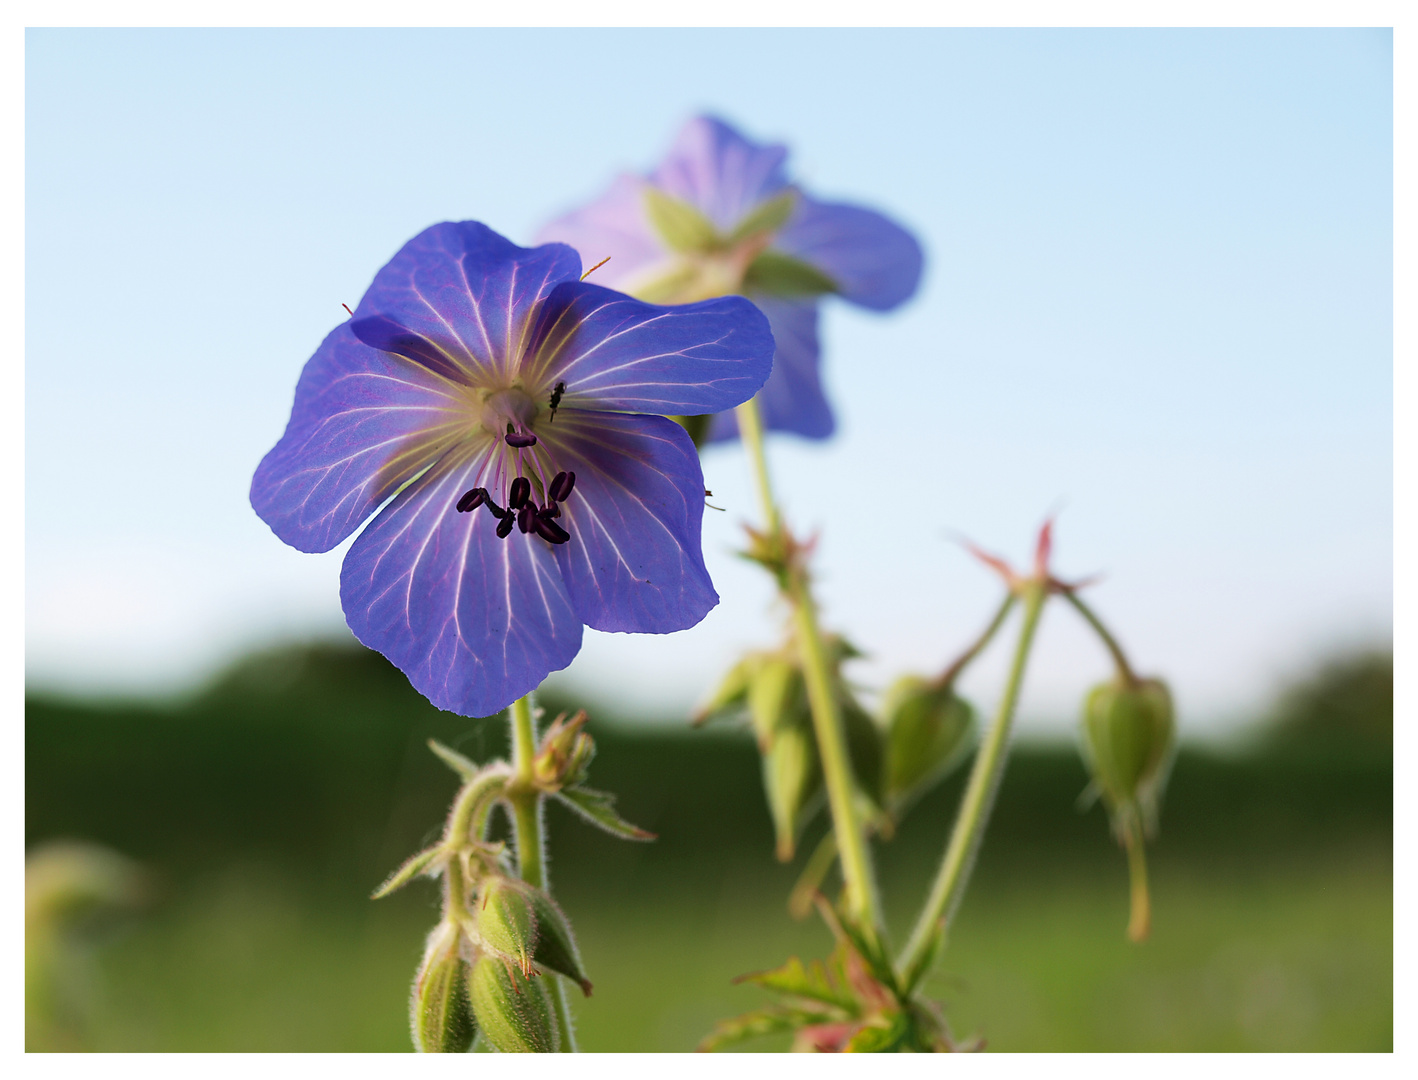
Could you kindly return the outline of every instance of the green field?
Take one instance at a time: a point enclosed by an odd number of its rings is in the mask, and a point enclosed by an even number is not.
[[[424,934],[436,916],[435,887],[425,881],[377,904],[364,898],[385,872],[435,829],[455,781],[421,746],[431,734],[484,758],[500,751],[500,728],[434,712],[368,657],[333,653],[272,671],[270,657],[184,705],[99,708],[32,699],[27,709],[27,833],[31,842],[67,835],[102,841],[140,860],[155,886],[146,908],[92,940],[88,1007],[59,1032],[62,1045],[100,1050],[407,1050],[406,991]],[[1084,772],[1069,749],[1025,748],[1013,757],[973,886],[930,987],[959,1035],[981,1034],[993,1050],[1388,1050],[1392,1048],[1392,765],[1383,753],[1274,748],[1232,758],[1186,750],[1177,762],[1154,855],[1154,938],[1140,947],[1126,942],[1126,869],[1099,810],[1075,810]],[[661,834],[653,845],[619,844],[554,809],[549,816],[553,882],[579,936],[596,994],[574,1002],[583,1050],[690,1050],[719,1018],[758,1004],[762,992],[731,983],[734,976],[831,947],[821,923],[791,921],[783,903],[797,869],[775,863],[750,743],[707,734],[639,732],[600,722],[593,782],[621,793],[625,815]],[[879,858],[894,932],[902,934],[944,840],[960,778],[928,797]],[[744,1047],[782,1049],[784,1039]]]

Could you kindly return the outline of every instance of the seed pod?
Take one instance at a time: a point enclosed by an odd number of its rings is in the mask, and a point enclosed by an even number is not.
[[[785,862],[792,860],[799,831],[806,819],[806,810],[824,784],[814,736],[809,721],[800,721],[778,728],[763,759],[763,775],[770,812],[775,826],[777,858]]]
[[[955,694],[952,685],[943,686],[917,676],[903,676],[888,689],[883,708],[887,729],[882,778],[885,799],[894,813],[902,809],[941,779],[960,761],[968,747],[974,723],[974,713],[970,705]]]
[[[424,956],[412,987],[410,1017],[413,1042],[418,1052],[468,1052],[476,1030],[469,999],[467,982],[468,966],[462,954],[463,940],[458,927],[451,922],[441,922],[429,935]]]
[[[494,876],[487,879],[481,889],[476,908],[476,932],[486,947],[517,964],[525,977],[529,976],[537,939],[537,922],[533,907],[532,890],[524,884],[502,876]]]
[[[1120,832],[1127,827],[1125,818],[1136,813],[1149,831],[1154,828],[1158,801],[1174,741],[1174,714],[1170,693],[1162,680],[1142,679],[1131,683],[1118,679],[1094,687],[1086,698],[1082,723],[1083,751],[1093,779]]]
[[[747,702],[754,730],[761,750],[767,751],[773,742],[777,729],[796,720],[806,713],[805,690],[801,671],[795,663],[783,657],[774,655],[765,657],[755,673],[748,687]]]
[[[567,977],[578,984],[586,996],[591,996],[592,985],[586,975],[569,921],[554,900],[544,891],[534,889],[530,891],[536,923],[536,943],[533,959],[536,964],[548,970]]]
[[[475,963],[469,980],[472,1009],[484,1037],[496,1049],[503,1052],[556,1052],[559,1044],[548,994],[541,978],[525,978],[516,968],[491,954],[484,954]]]

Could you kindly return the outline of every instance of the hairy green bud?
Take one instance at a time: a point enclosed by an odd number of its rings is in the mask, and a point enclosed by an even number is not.
[[[467,983],[468,965],[463,955],[463,936],[457,924],[445,921],[438,924],[429,934],[423,959],[415,978],[411,995],[410,1018],[413,1043],[419,1052],[465,1052],[469,1050],[476,1030],[470,1006]]]
[[[887,728],[882,778],[885,800],[893,811],[903,808],[945,776],[963,757],[968,748],[975,719],[972,707],[955,693],[951,685],[908,675],[897,680],[886,693],[883,709]]]
[[[496,956],[485,954],[474,964],[469,982],[472,1010],[485,1039],[496,1049],[503,1052],[555,1052],[558,1048],[558,1040],[548,993],[540,978],[525,978],[515,967]]]
[[[525,977],[529,976],[537,939],[537,923],[530,886],[499,875],[488,878],[481,889],[475,914],[477,935],[486,947],[517,964]]]

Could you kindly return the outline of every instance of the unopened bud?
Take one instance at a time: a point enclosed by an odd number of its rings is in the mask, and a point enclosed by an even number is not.
[[[555,1052],[559,1046],[548,993],[541,978],[526,978],[512,965],[491,954],[484,954],[474,964],[469,982],[472,1007],[478,1025],[488,1043],[501,1052]]]
[[[887,728],[883,770],[884,797],[893,809],[899,809],[926,791],[943,777],[960,761],[968,747],[974,723],[974,713],[970,705],[955,694],[953,687],[915,676],[902,676],[886,693],[883,710]]]
[[[530,886],[501,876],[487,878],[480,891],[475,914],[477,934],[486,947],[518,965],[523,975],[529,977],[537,938],[537,926]]]
[[[1142,823],[1150,829],[1155,819],[1157,802],[1174,741],[1174,711],[1168,687],[1159,679],[1145,679],[1129,682],[1120,678],[1094,687],[1086,697],[1082,725],[1084,753],[1094,780],[1119,829],[1126,824],[1118,818],[1140,813]]]
[[[429,934],[423,959],[412,987],[410,1016],[413,1041],[418,1052],[466,1052],[470,1047],[476,1030],[470,1004],[467,983],[468,965],[463,955],[463,938],[457,924],[442,921]]]
[[[799,830],[805,819],[805,811],[824,783],[813,733],[808,723],[801,722],[779,728],[763,758],[763,773],[768,802],[775,828],[777,857],[784,862],[792,859]]]
[[[548,791],[556,791],[568,786],[573,786],[585,779],[586,771],[595,752],[594,740],[583,729],[588,717],[583,709],[567,720],[559,716],[545,734],[538,752],[533,761],[533,774],[539,787]]]

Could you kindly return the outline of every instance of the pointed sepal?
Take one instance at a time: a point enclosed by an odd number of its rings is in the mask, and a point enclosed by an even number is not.
[[[590,823],[613,835],[623,839],[647,841],[656,839],[656,835],[627,822],[614,811],[615,795],[583,787],[574,787],[561,790],[554,796]]]
[[[445,852],[441,843],[425,849],[410,857],[385,880],[371,895],[371,899],[380,899],[398,890],[422,873],[435,873],[442,864],[438,857]]]
[[[472,761],[463,755],[436,740],[430,738],[427,744],[432,751],[452,769],[460,775],[464,781],[472,780],[479,773],[479,767]]]

